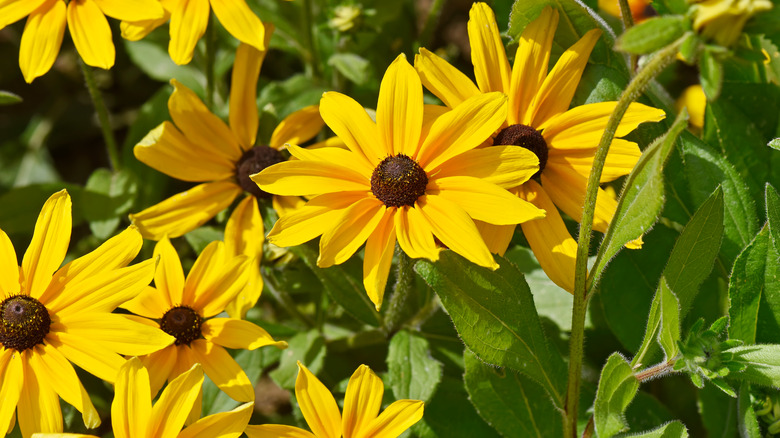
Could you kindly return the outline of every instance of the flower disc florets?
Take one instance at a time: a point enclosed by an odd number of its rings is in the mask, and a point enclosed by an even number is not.
[[[201,337],[201,326],[203,322],[203,318],[193,309],[187,306],[178,306],[170,309],[164,314],[160,323],[160,328],[165,332],[176,338],[175,345],[188,345],[193,341]]]
[[[388,207],[414,206],[415,201],[424,194],[428,182],[428,178],[425,172],[415,160],[403,154],[388,156],[374,169],[371,179],[371,192]]]
[[[534,153],[539,158],[539,171],[532,176],[537,179],[545,167],[548,157],[548,148],[546,142],[540,132],[529,126],[521,124],[515,124],[501,130],[494,140],[494,145],[513,145],[522,147]]]
[[[5,299],[0,305],[0,342],[5,348],[23,351],[43,342],[50,329],[51,321],[48,311],[37,299],[26,295],[17,295]]]
[[[236,170],[236,177],[240,186],[246,191],[258,198],[270,198],[272,195],[260,189],[255,182],[250,179],[250,175],[257,173],[272,165],[285,161],[281,153],[277,150],[268,146],[262,145],[258,145],[244,153],[237,163]]]

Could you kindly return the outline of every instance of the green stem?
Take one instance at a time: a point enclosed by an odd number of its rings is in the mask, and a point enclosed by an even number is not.
[[[97,86],[94,76],[92,67],[88,66],[80,58],[79,63],[84,76],[86,85],[97,114],[112,170],[117,171],[121,169],[121,161],[119,155],[119,151],[110,123],[109,114],[101,93]]]
[[[385,317],[385,331],[389,334],[396,332],[402,324],[408,299],[412,294],[414,290],[414,278],[413,263],[410,257],[398,246],[396,246],[396,252],[398,256],[398,263],[396,280]]]
[[[312,0],[304,0],[303,10],[304,16],[303,24],[309,53],[308,60],[311,71],[314,78],[320,78],[321,76],[319,54],[313,30],[313,7]]]
[[[654,366],[650,367],[635,374],[636,379],[641,382],[644,382],[667,374],[673,370],[675,364],[677,359],[675,359],[660,363]]]
[[[609,148],[621,120],[631,103],[639,97],[649,82],[660,73],[663,68],[673,61],[685,36],[656,53],[631,81],[623,92],[608,121],[598,146],[589,177],[580,228],[575,269],[574,302],[572,312],[572,329],[570,341],[570,354],[564,430],[566,438],[575,438],[577,433],[577,419],[584,345],[584,327],[587,304],[590,297],[587,292],[588,275],[587,262],[599,183]]]
[[[215,86],[215,63],[218,41],[216,37],[215,22],[212,15],[210,15],[205,37],[206,53],[205,65],[206,77],[205,104],[209,110],[213,109]]]
[[[623,24],[624,30],[625,31],[633,27],[634,23],[632,12],[629,5],[628,0],[618,0],[619,7]],[[638,56],[634,54],[629,54],[629,67],[632,77],[636,69],[638,62]]]

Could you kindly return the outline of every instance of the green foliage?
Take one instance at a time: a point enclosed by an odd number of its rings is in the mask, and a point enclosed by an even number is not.
[[[390,383],[395,399],[410,399],[426,401],[430,400],[442,378],[442,364],[431,357],[429,344],[426,339],[406,331],[400,331],[393,336],[390,342],[387,358]]]
[[[9,105],[18,103],[22,102],[23,99],[19,96],[13,93],[6,91],[0,90],[0,105]]]
[[[678,421],[674,421],[666,424],[655,429],[645,432],[641,432],[637,434],[631,434],[631,438],[687,438],[689,435],[685,425]]]
[[[671,43],[682,36],[686,29],[686,21],[685,17],[677,15],[653,17],[629,29],[619,37],[616,43],[615,49],[634,54],[647,54],[660,49]]]
[[[594,423],[596,432],[599,437],[611,437],[627,429],[627,424],[624,417],[624,412],[637,393],[639,387],[639,383],[629,362],[618,353],[613,353],[608,359],[601,372],[598,388],[594,405]]]

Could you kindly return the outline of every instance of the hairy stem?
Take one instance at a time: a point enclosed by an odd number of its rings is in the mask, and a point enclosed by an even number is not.
[[[101,93],[97,86],[93,72],[93,68],[87,65],[80,58],[79,62],[85,81],[90,96],[96,111],[101,129],[109,160],[112,170],[117,171],[121,169],[121,161],[119,155],[119,150],[110,123],[109,114]]]
[[[629,5],[628,0],[618,0],[619,7],[624,30],[625,31],[633,27],[634,23],[632,12]],[[632,76],[633,76],[637,66],[638,60],[638,56],[635,54],[629,54],[629,70]]]
[[[403,322],[404,313],[409,297],[414,293],[414,278],[413,263],[410,257],[396,245],[396,251],[398,255],[398,263],[396,280],[390,300],[385,318],[385,331],[389,334],[396,332],[400,327]]]

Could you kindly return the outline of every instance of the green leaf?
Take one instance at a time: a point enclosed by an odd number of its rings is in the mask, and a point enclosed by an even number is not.
[[[780,138],[775,138],[768,143],[767,146],[776,150],[780,150]]]
[[[591,271],[591,284],[596,284],[607,263],[622,249],[625,244],[645,234],[655,223],[663,207],[664,199],[663,167],[676,141],[678,135],[687,125],[687,112],[683,111],[677,118],[668,132],[658,139],[645,150],[629,176],[627,180],[613,219],[601,244],[597,258]]]
[[[597,436],[604,438],[609,438],[627,429],[628,425],[625,420],[624,412],[637,393],[639,386],[639,382],[634,375],[631,365],[618,353],[613,353],[608,359],[601,373],[594,405],[594,425]]]
[[[202,226],[184,235],[185,239],[196,254],[200,254],[207,245],[214,241],[223,240],[224,236],[224,229],[211,226]]]
[[[270,372],[269,375],[280,387],[291,390],[295,387],[295,383],[298,373],[297,361],[301,362],[315,375],[319,373],[322,369],[327,351],[324,339],[317,330],[311,330],[309,331],[300,333],[293,337],[288,342],[288,348],[283,351],[281,357],[278,368]]]
[[[772,185],[767,183],[765,189],[765,201],[768,224],[770,235],[776,249],[780,248],[780,197]]]
[[[687,430],[684,424],[678,421],[674,421],[666,424],[655,429],[648,431],[630,435],[631,438],[687,438],[689,435]]]
[[[744,382],[740,387],[738,393],[737,407],[738,413],[738,426],[741,438],[761,438],[762,436],[756,413],[752,405],[750,395],[750,385]]]
[[[722,88],[723,80],[723,66],[720,60],[709,50],[705,48],[699,59],[700,81],[704,92],[709,102],[715,101],[719,96]]]
[[[16,94],[6,91],[0,90],[0,105],[7,105],[14,104],[22,102],[22,98]]]
[[[514,369],[523,373],[540,383],[550,395],[556,406],[562,407],[567,370],[558,352],[551,349],[545,337],[534,305],[533,298],[522,274],[515,265],[503,258],[495,257],[501,267],[495,271],[476,266],[451,251],[445,251],[438,262],[434,263],[424,259],[417,262],[415,269],[438,294],[445,309],[453,321],[459,334],[467,346],[485,362]]]
[[[372,69],[369,61],[353,53],[338,53],[331,56],[328,60],[328,65],[332,66],[351,81],[359,85],[367,83],[371,78]]]
[[[252,384],[256,385],[262,373],[262,370],[269,365],[267,357],[278,357],[279,350],[273,347],[250,350],[239,350],[235,353],[234,358],[241,368],[246,374]],[[221,390],[207,377],[204,381],[203,392],[203,404],[201,417],[205,417],[211,415],[222,412],[226,412],[235,408],[243,403],[234,400]]]
[[[426,339],[403,330],[395,334],[390,342],[387,360],[390,383],[395,399],[409,399],[427,401],[432,397],[442,377],[442,364],[431,357],[429,344]]]
[[[708,385],[702,389],[697,391],[699,410],[701,414],[701,419],[707,432],[709,437],[720,437],[724,438],[737,436],[737,414],[736,410],[737,400],[727,395],[713,385]]]
[[[9,234],[27,234],[32,235],[40,210],[48,198],[53,194],[66,188],[72,199],[73,205],[73,215],[72,222],[74,227],[84,220],[81,207],[84,189],[79,186],[71,184],[57,183],[48,183],[15,188],[0,196],[0,210],[0,229]],[[13,208],[6,207],[13,206]]]
[[[753,383],[764,386],[773,387],[780,387],[780,344],[764,344],[760,345],[750,345],[740,346],[726,350],[726,353],[730,353],[734,355],[734,361],[747,366],[742,372],[729,374],[729,377],[744,382]]]
[[[107,169],[97,169],[90,176],[85,186],[84,201],[82,208],[85,219],[89,222],[90,229],[94,235],[100,239],[105,239],[111,236],[120,222],[120,217],[127,213],[133,205],[137,191],[137,182],[131,173],[124,171],[114,173]]]
[[[658,336],[659,342],[664,351],[667,360],[674,358],[679,352],[678,342],[680,339],[680,306],[677,297],[669,287],[665,279],[662,278],[659,290],[661,317],[660,331]]]
[[[205,91],[205,75],[191,65],[176,65],[171,59],[169,54],[162,46],[145,39],[138,41],[133,41],[123,40],[127,53],[134,64],[150,77],[159,81],[168,82],[172,79],[176,79],[183,84],[201,96]]]
[[[493,429],[479,416],[474,407],[468,400],[468,395],[465,390],[462,380],[451,377],[445,375],[431,401],[425,405],[425,412],[422,421],[413,427],[413,431],[421,438],[497,438],[501,436]]]
[[[666,15],[668,16],[653,17],[644,21],[629,29],[620,36],[616,43],[616,50],[636,54],[647,54],[660,49],[671,43],[681,37],[685,31],[685,17],[678,15]]]
[[[498,368],[485,364],[473,353],[466,349],[465,356],[466,371],[464,377],[465,385],[472,403],[482,418],[506,438],[512,438],[561,436],[562,431],[561,415],[555,408],[546,394],[538,384],[521,374],[506,368]]]

